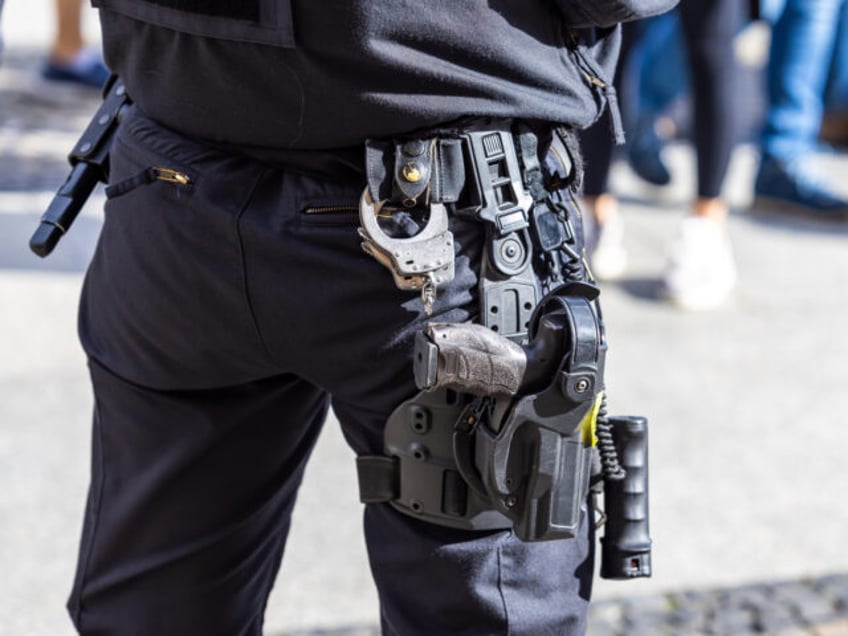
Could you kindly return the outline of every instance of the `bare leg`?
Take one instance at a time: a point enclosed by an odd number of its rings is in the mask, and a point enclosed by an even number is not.
[[[624,274],[627,263],[627,257],[623,242],[623,229],[618,200],[614,195],[607,193],[590,196],[584,196],[584,201],[589,217],[588,221],[592,229],[587,237],[591,268],[596,280],[614,280],[619,278]]]
[[[55,0],[56,18],[56,32],[50,52],[51,59],[58,63],[67,63],[72,61],[83,48],[85,43],[82,33],[81,19],[82,4],[81,0]]]
[[[692,209],[692,214],[698,217],[709,219],[719,225],[724,226],[728,215],[728,209],[726,204],[720,197],[699,197],[694,201]]]
[[[55,0],[55,32],[53,41],[48,51],[46,63],[42,72],[43,77],[49,80],[59,81],[99,89],[104,85],[109,73],[102,60],[100,53],[96,48],[87,46],[82,27],[84,6],[81,0]]]

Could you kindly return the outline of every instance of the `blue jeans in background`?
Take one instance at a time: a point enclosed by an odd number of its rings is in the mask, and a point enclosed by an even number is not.
[[[664,113],[676,99],[689,90],[690,84],[687,55],[680,26],[678,11],[672,11],[643,21],[639,42],[634,47],[627,62],[639,67],[625,76],[625,81],[632,82],[630,95],[635,95],[640,121],[653,121]]]
[[[1,28],[0,29],[0,54],[2,54],[3,48],[2,28]],[[0,19],[1,19],[2,18],[3,0],[0,0]],[[0,20],[0,28],[1,27],[2,27],[2,21]]]
[[[826,96],[825,110],[842,113],[848,113],[848,2],[844,2],[840,19],[836,45],[832,63]]]
[[[824,108],[824,97],[838,35],[840,12],[847,0],[787,0],[773,28],[768,73],[768,91],[769,103],[762,139],[763,156],[787,163],[814,150]]]

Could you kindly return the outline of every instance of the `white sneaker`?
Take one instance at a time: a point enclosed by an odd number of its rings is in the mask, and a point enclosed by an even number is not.
[[[712,309],[720,305],[729,295],[736,283],[737,276],[732,247],[725,227],[709,219],[698,217],[687,217],[681,224],[678,234],[672,246],[664,280],[664,294],[671,302],[685,309],[698,310]]]
[[[587,251],[591,270],[595,278],[600,281],[612,281],[618,279],[624,274],[627,264],[627,255],[623,241],[624,237],[623,224],[619,214],[614,214],[602,225],[593,224],[587,247]]]

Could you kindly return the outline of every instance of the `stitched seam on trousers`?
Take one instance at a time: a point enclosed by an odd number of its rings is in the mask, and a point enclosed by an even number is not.
[[[280,536],[278,542],[274,555],[277,567],[275,576],[270,577],[268,588],[264,592],[264,601],[260,613],[257,618],[261,636],[261,631],[265,613],[266,613],[270,595],[278,575],[280,566],[283,556],[288,536],[288,531],[285,528],[278,530]]]
[[[95,413],[94,434],[97,439],[97,444],[93,446],[93,452],[96,447],[96,454],[92,460],[98,464],[98,471],[94,474],[99,474],[100,478],[92,487],[96,488],[93,499],[91,512],[92,516],[90,534],[85,545],[81,549],[78,579],[76,583],[74,622],[77,626],[81,626],[83,607],[82,601],[83,591],[83,585],[86,580],[100,518],[104,486],[106,480],[105,465],[103,460],[102,419],[99,415],[100,411],[99,404],[95,404]]]
[[[498,567],[498,590],[501,598],[505,621],[505,636],[509,636],[511,632],[508,607],[504,590],[504,575],[503,552],[503,540],[498,545],[497,551]]]
[[[281,366],[272,353],[262,333],[251,299],[248,284],[246,257],[244,243],[241,231],[241,220],[243,215],[246,211],[253,197],[255,191],[259,183],[268,171],[262,171],[252,185],[246,198],[244,203],[235,218],[235,228],[238,241],[242,280],[245,301],[256,335],[270,362],[277,366]]]

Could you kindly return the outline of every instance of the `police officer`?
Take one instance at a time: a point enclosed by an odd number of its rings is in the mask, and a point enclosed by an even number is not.
[[[419,294],[398,288],[385,268],[361,249],[357,213],[367,179],[363,145],[366,139],[390,139],[476,116],[578,128],[590,126],[612,96],[601,80],[612,75],[618,42],[614,21],[638,15],[639,0],[607,3],[515,0],[432,1],[309,0],[93,0],[101,12],[105,60],[125,85],[133,103],[124,113],[111,151],[110,184],[102,234],[82,291],[79,328],[95,392],[91,483],[69,612],[80,634],[228,635],[261,633],[264,607],[283,553],[298,484],[330,405],[357,455],[381,454],[384,424],[394,408],[416,391],[410,368],[413,337],[428,320],[461,322],[479,319],[478,284],[485,233],[479,220],[451,215],[455,274],[437,287],[430,308]],[[477,532],[423,522],[384,503],[365,508],[365,531],[372,571],[378,588],[383,633],[404,636],[444,634],[579,634],[584,632],[593,570],[589,523],[575,539],[527,543],[508,530]],[[626,7],[609,13],[605,25],[592,17],[605,5]],[[674,2],[647,1],[650,12],[664,9]]]

